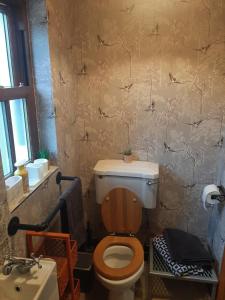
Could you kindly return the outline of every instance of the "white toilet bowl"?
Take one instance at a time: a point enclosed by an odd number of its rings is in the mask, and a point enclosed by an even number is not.
[[[144,270],[144,261],[143,263],[137,272],[131,276],[125,279],[121,280],[110,280],[106,278],[105,278],[96,272],[96,275],[99,280],[105,288],[109,290],[109,300],[133,300],[134,298],[134,286],[141,276]]]
[[[124,245],[123,243],[124,237],[112,237],[108,236],[102,240],[99,244],[99,249],[97,249],[94,255],[94,263],[96,268],[97,266],[96,275],[97,277],[104,287],[109,290],[109,300],[134,300],[134,286],[142,274],[144,269],[144,260],[142,254],[142,247],[139,241],[135,238],[125,238]],[[117,279],[112,276],[117,276],[119,278],[122,273],[130,275],[124,275],[122,279],[121,279]],[[132,247],[134,242],[138,247]],[[135,268],[131,270],[132,264]],[[101,246],[105,243],[104,247]],[[104,277],[104,271],[106,275]]]

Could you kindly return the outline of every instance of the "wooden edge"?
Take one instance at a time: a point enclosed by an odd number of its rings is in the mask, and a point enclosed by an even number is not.
[[[26,235],[29,236],[34,236],[47,237],[55,239],[60,239],[65,240],[69,239],[70,241],[70,234],[64,233],[47,232],[40,232],[30,231],[26,231]]]
[[[20,87],[4,88],[0,88],[0,101],[4,101],[8,100],[17,99],[27,98],[28,96],[32,95],[32,87],[28,86],[24,86]]]
[[[224,252],[223,257],[221,269],[219,277],[219,281],[217,291],[216,300],[224,300],[225,298],[225,249],[224,247]]]

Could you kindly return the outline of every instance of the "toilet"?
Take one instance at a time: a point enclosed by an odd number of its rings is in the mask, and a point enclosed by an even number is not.
[[[98,244],[94,251],[93,260],[96,275],[98,279],[109,291],[109,300],[134,300],[134,286],[143,272],[144,268],[144,253],[142,245],[135,235],[140,228],[142,220],[142,207],[152,209],[156,207],[156,203],[159,174],[159,168],[158,164],[144,161],[134,161],[127,163],[121,160],[99,160],[94,168],[96,192],[96,202],[101,205],[101,214],[103,223],[109,235],[103,238]]]

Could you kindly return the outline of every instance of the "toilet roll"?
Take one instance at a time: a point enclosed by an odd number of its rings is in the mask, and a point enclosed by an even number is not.
[[[207,207],[210,205],[214,205],[219,203],[219,201],[215,199],[211,199],[211,196],[214,195],[220,195],[220,193],[219,189],[215,184],[211,184],[204,187],[202,195],[202,200],[204,209],[207,210]]]

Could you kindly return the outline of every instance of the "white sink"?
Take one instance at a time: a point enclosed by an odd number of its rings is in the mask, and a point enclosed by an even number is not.
[[[41,259],[39,263],[43,266],[40,270],[37,265],[32,267],[29,273],[24,274],[20,274],[17,270],[13,270],[11,274],[7,276],[0,274],[0,300],[59,300],[58,288],[57,281],[56,264],[53,260],[49,259]]]
[[[17,203],[18,199],[22,197],[23,193],[23,189],[22,178],[21,176],[12,176],[5,180],[7,195],[7,199],[9,207],[9,208],[14,207],[15,203]]]

